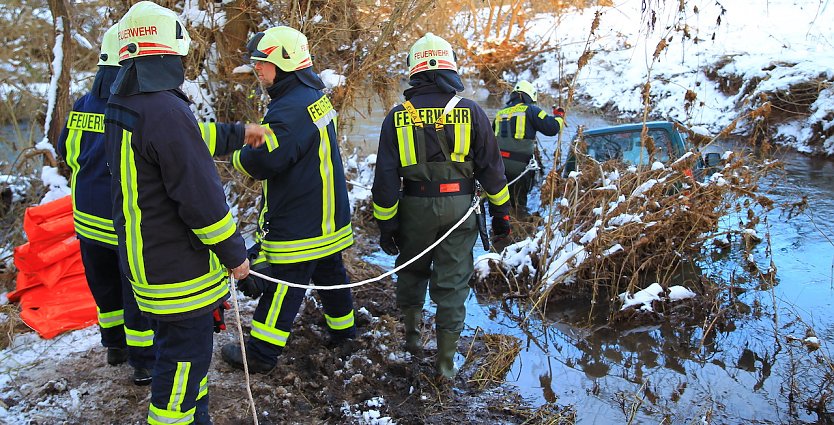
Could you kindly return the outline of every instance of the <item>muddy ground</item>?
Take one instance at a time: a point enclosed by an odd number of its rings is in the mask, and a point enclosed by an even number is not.
[[[342,359],[338,350],[325,348],[326,328],[315,297],[308,297],[298,317],[289,342],[276,368],[268,375],[251,375],[251,385],[260,424],[311,423],[407,424],[490,423],[555,423],[572,421],[570,412],[554,405],[538,409],[528,405],[511,386],[494,384],[482,390],[469,380],[485,358],[482,339],[463,338],[459,345],[459,367],[464,355],[469,355],[452,388],[437,385],[433,377],[434,335],[425,335],[427,358],[414,358],[402,350],[403,332],[395,305],[392,280],[359,287],[354,291],[358,336],[353,352]],[[104,349],[95,343],[93,349],[54,362],[46,361],[20,372],[12,382],[11,396],[0,401],[9,412],[19,412],[20,423],[40,424],[67,423],[106,423],[123,424],[144,423],[149,401],[148,387],[136,387],[129,379],[131,369],[128,365],[106,366]],[[248,403],[243,372],[231,368],[220,359],[220,346],[238,338],[232,312],[226,318],[230,329],[216,336],[214,354],[209,376],[210,409],[215,425],[253,423]],[[373,248],[362,236],[346,257],[352,282],[382,273],[380,269],[361,260],[361,254]],[[244,333],[248,332],[255,301],[241,298]],[[426,314],[425,328],[432,329],[432,317]]]

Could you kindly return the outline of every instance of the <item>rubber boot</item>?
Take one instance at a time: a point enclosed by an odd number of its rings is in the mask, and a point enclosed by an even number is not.
[[[438,330],[437,333],[437,346],[436,369],[438,376],[446,379],[453,380],[458,371],[454,365],[454,356],[455,356],[460,333]]]
[[[423,357],[423,352],[421,332],[422,328],[422,308],[402,308],[403,317],[403,321],[405,329],[405,350],[415,356]]]

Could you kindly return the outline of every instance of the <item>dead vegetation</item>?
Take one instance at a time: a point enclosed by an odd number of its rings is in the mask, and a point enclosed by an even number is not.
[[[632,294],[655,282],[665,286],[676,279],[680,265],[699,258],[706,245],[715,240],[737,240],[744,252],[749,252],[764,239],[755,232],[763,213],[773,208],[773,201],[758,192],[758,179],[779,166],[776,162],[760,162],[754,157],[738,153],[725,157],[723,163],[714,170],[698,169],[698,155],[690,154],[665,167],[639,168],[626,166],[615,160],[600,163],[585,154],[583,143],[578,143],[576,153],[578,171],[563,177],[559,170],[550,171],[541,190],[543,208],[550,209],[550,217],[537,234],[503,251],[501,261],[490,261],[490,272],[478,286],[484,291],[504,297],[522,297],[528,299],[534,308],[544,309],[548,304],[564,298],[588,297],[592,306],[606,306],[624,292]],[[723,288],[722,282],[703,281],[693,282],[692,290],[707,297],[707,304]],[[646,316],[637,312],[619,313],[612,305],[609,318],[620,323],[642,323]],[[748,261],[748,267],[757,281],[772,281],[776,267],[760,272],[754,263]],[[732,217],[733,226],[719,225],[727,217]],[[644,144],[652,154],[652,143],[648,139]]]

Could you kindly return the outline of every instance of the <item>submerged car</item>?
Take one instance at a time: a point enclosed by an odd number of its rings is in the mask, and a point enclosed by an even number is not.
[[[599,162],[611,160],[619,160],[628,165],[639,166],[650,166],[650,157],[647,149],[641,141],[641,135],[643,128],[643,123],[618,125],[588,130],[583,133],[583,139],[587,147],[587,155]],[[675,127],[675,123],[664,121],[654,121],[645,123],[648,130],[648,135],[654,142],[654,160],[667,165],[684,155],[689,149],[685,138]],[[563,172],[564,177],[576,169],[575,146],[577,140],[573,140]],[[710,153],[699,159],[699,168],[708,167],[714,167],[720,160],[718,153]]]

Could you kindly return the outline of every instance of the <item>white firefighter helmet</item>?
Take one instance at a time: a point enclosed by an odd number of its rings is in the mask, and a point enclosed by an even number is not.
[[[145,56],[160,55],[170,55],[187,56],[191,40],[187,31],[175,12],[149,1],[141,1],[131,7],[118,24],[119,61]]]
[[[277,26],[255,34],[246,45],[252,60],[270,62],[283,71],[288,72],[298,71],[313,66],[306,35],[297,30],[286,26]]]
[[[118,24],[113,24],[104,34],[102,38],[101,49],[98,66],[119,66],[119,59]]]
[[[409,68],[409,77],[420,72],[441,69],[451,70],[457,72],[456,57],[451,45],[444,39],[429,32],[414,43],[410,49],[407,59],[407,65]]]
[[[525,80],[519,80],[516,84],[513,90],[515,92],[519,92],[527,94],[534,102],[537,101],[537,91],[535,87],[529,82]]]

